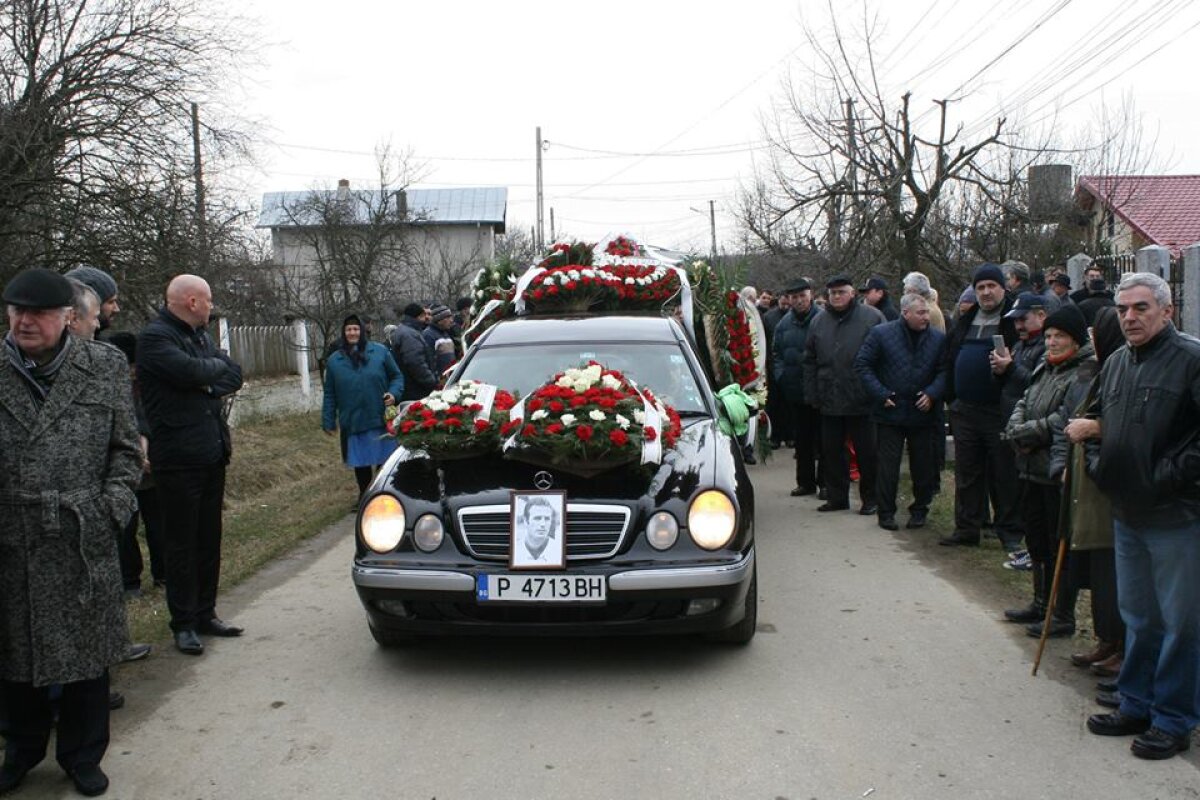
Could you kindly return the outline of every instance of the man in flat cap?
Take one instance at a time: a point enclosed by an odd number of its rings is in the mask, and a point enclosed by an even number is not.
[[[17,274],[4,289],[9,328],[0,365],[0,531],[0,684],[9,716],[5,759],[0,771],[0,795],[16,787],[45,756],[52,727],[49,685],[62,684],[57,730],[56,759],[82,794],[103,794],[109,782],[100,767],[109,739],[109,667],[123,659],[128,642],[116,543],[120,531],[133,512],[141,459],[129,381],[123,357],[117,349],[66,333],[73,291],[67,278],[48,270],[32,269]]]
[[[106,272],[97,268],[88,266],[79,266],[66,273],[66,277],[80,282],[90,287],[100,299],[99,330],[103,331],[109,328],[113,319],[120,311],[118,299],[118,286],[115,280]]]
[[[820,432],[820,413],[816,407],[815,399],[806,399],[804,389],[804,364],[807,338],[813,320],[823,313],[813,302],[812,289],[807,279],[797,277],[785,288],[781,303],[787,303],[788,309],[775,327],[772,343],[772,395],[781,397],[779,406],[787,416],[787,429],[794,440],[796,465],[796,484],[791,492],[792,496],[815,495],[818,490],[817,458]]]
[[[827,501],[817,510],[825,512],[849,509],[850,466],[846,445],[848,438],[854,446],[859,468],[860,515],[876,515],[876,444],[874,423],[870,420],[871,400],[853,368],[854,359],[872,327],[886,322],[884,316],[872,306],[856,302],[854,285],[846,275],[836,275],[826,283],[829,299],[827,309],[813,320],[807,337],[804,367],[804,397],[806,402],[817,407],[821,415],[821,449],[823,477],[826,483]]]

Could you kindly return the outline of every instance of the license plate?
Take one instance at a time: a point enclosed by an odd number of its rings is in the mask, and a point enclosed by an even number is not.
[[[560,575],[480,574],[477,578],[477,600],[481,602],[522,602],[603,603],[606,599],[606,582],[604,576]]]

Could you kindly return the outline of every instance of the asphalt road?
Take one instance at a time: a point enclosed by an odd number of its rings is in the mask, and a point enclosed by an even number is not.
[[[1128,754],[1128,739],[1101,739],[1085,732],[1090,682],[1065,663],[1066,646],[1053,645],[1040,678],[1029,677],[1032,641],[999,620],[996,607],[921,560],[902,540],[854,514],[817,515],[814,501],[788,499],[790,459],[778,458],[754,471],[759,507],[760,632],[749,648],[735,649],[686,640],[436,641],[405,650],[383,651],[371,639],[349,577],[351,552],[349,519],[222,601],[223,615],[248,628],[243,640],[215,641],[201,659],[159,651],[148,661],[121,668],[116,680],[130,704],[115,715],[107,767],[119,798],[558,798],[1024,798],[1200,798],[1197,752],[1163,763],[1144,763]],[[74,797],[61,773],[47,763],[30,775],[20,797]]]

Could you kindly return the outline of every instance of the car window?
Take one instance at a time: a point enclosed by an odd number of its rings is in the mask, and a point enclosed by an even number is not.
[[[648,387],[664,402],[675,407],[678,411],[707,413],[700,390],[686,358],[678,345],[673,343],[588,343],[584,344],[538,344],[485,347],[478,349],[459,375],[459,379],[477,380],[524,394],[546,383],[556,374],[567,368],[580,366],[592,360],[623,373],[641,387]]]

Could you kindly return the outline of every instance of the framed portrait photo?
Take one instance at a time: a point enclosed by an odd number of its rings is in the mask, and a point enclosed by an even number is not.
[[[512,491],[511,496],[510,549],[510,568],[516,570],[560,570],[565,568],[566,552],[566,491],[534,491]]]

